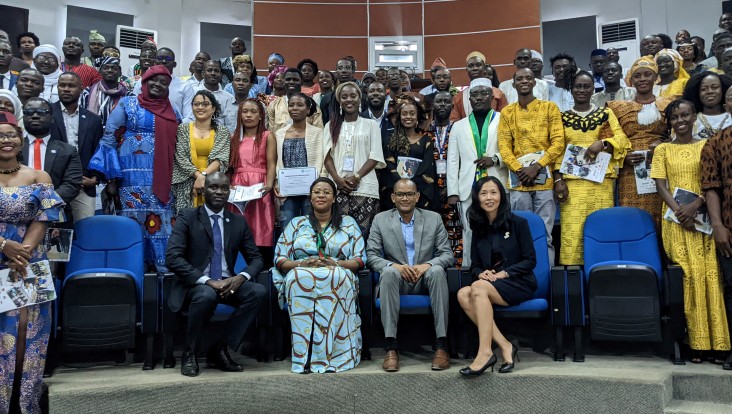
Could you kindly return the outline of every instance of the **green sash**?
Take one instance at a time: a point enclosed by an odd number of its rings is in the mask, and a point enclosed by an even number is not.
[[[492,109],[488,112],[481,131],[479,132],[475,117],[472,112],[469,116],[469,120],[476,152],[478,158],[482,158],[486,150],[488,142],[488,128],[495,115],[495,111]],[[488,176],[487,169],[476,168],[475,182],[482,178]]]

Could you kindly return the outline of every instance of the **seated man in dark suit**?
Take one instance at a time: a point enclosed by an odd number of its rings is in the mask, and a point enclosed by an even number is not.
[[[220,302],[237,308],[227,323],[225,340],[217,342],[208,354],[207,363],[213,362],[223,371],[240,372],[244,368],[230,357],[230,349],[236,349],[247,329],[252,324],[267,292],[263,286],[250,280],[263,269],[263,260],[244,218],[224,210],[230,191],[230,181],[224,173],[216,172],[206,177],[204,195],[205,205],[194,209],[185,209],[179,212],[168,243],[166,255],[166,266],[176,275],[168,304],[173,313],[188,308],[188,325],[186,335],[186,348],[182,356],[181,373],[187,376],[196,376],[199,372],[196,354],[200,345],[199,341],[205,327]],[[237,256],[240,251],[248,264],[245,272],[232,275]]]
[[[436,352],[432,362],[432,370],[443,370],[450,367],[450,359],[447,351],[447,333],[449,294],[445,270],[454,263],[454,257],[451,250],[446,229],[439,214],[431,211],[415,208],[420,195],[414,182],[408,179],[401,179],[395,183],[391,197],[396,208],[375,215],[367,245],[367,262],[370,269],[380,273],[378,292],[381,302],[381,317],[386,339],[386,356],[381,368],[388,372],[399,371],[397,336],[397,326],[400,308],[400,294],[429,294],[434,318],[434,325],[436,333]]]
[[[99,178],[97,173],[87,169],[90,160],[97,148],[103,133],[102,121],[98,116],[79,105],[79,99],[83,90],[81,78],[74,72],[64,72],[58,78],[58,89],[59,101],[52,104],[53,111],[54,127],[51,132],[51,139],[62,141],[71,145],[77,149],[80,158],[83,173],[81,190],[71,203],[74,219],[76,221],[95,215],[96,187]]]
[[[53,227],[73,227],[73,215],[70,205],[80,192],[82,180],[82,171],[80,157],[75,147],[58,140],[50,139],[53,127],[53,108],[49,102],[39,97],[28,98],[23,108],[25,133],[24,145],[22,150],[23,164],[38,170],[44,170],[50,175],[55,190],[66,204],[65,211],[67,221]]]

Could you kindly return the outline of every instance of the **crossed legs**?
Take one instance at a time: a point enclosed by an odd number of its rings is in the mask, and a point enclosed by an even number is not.
[[[495,324],[493,308],[494,305],[508,305],[490,282],[483,280],[477,280],[470,286],[464,287],[458,291],[458,301],[465,312],[478,329],[479,337],[479,349],[475,359],[469,367],[474,370],[479,370],[486,364],[493,354],[492,343],[494,342],[500,347],[504,362],[512,362],[512,345],[503,335]]]

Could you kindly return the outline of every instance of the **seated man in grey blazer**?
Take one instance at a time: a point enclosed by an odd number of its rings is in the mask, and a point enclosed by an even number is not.
[[[386,338],[386,356],[382,366],[386,372],[399,371],[397,336],[397,327],[400,308],[400,294],[429,294],[434,317],[434,322],[436,333],[436,352],[432,362],[432,370],[443,370],[450,367],[450,359],[447,352],[448,288],[445,269],[454,264],[454,257],[451,250],[446,229],[439,214],[434,212],[415,208],[420,195],[414,182],[408,179],[401,179],[394,185],[391,197],[396,208],[377,214],[373,221],[367,245],[367,263],[372,270],[380,273],[377,295],[381,298],[381,316]]]

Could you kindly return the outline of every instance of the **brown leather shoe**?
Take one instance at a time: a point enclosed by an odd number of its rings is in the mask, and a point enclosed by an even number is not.
[[[382,364],[382,368],[387,372],[395,372],[399,370],[399,357],[398,352],[394,350],[389,350],[391,351],[387,351],[384,361]]]
[[[434,357],[432,361],[432,365],[431,369],[436,371],[440,370],[444,370],[450,368],[450,358],[448,354],[444,349],[438,348],[435,353]]]

